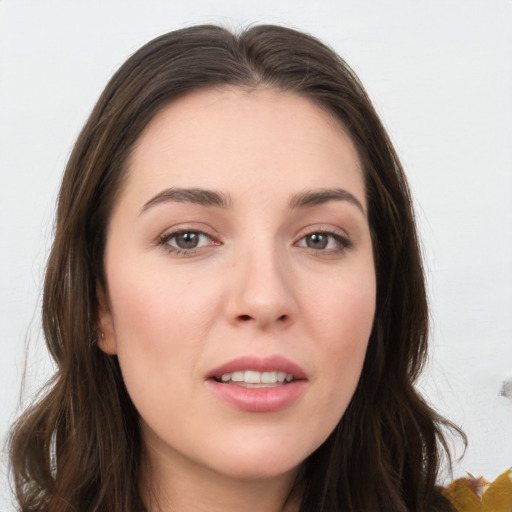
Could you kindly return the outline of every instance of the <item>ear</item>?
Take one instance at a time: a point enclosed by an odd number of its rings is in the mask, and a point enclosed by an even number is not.
[[[117,343],[111,310],[108,297],[103,288],[100,284],[97,284],[96,291],[98,308],[97,315],[98,329],[99,333],[98,338],[98,345],[101,350],[107,354],[112,355],[117,354]]]

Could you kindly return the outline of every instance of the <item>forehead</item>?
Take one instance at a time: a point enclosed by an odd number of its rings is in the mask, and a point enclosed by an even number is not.
[[[125,188],[147,196],[169,186],[185,187],[196,186],[215,189],[234,189],[235,194],[247,191],[268,193],[270,189],[286,193],[307,188],[346,186],[365,204],[363,177],[357,152],[348,134],[334,117],[307,98],[294,93],[258,88],[249,91],[236,88],[222,88],[194,92],[167,105],[152,119],[135,144],[128,167]]]

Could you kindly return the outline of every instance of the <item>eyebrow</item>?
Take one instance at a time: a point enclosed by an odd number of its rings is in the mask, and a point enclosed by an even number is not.
[[[354,195],[345,189],[337,188],[329,189],[331,188],[308,191],[304,191],[293,196],[290,202],[290,208],[295,209],[312,207],[324,204],[331,201],[346,201],[356,206],[365,216],[366,213],[362,204]]]
[[[160,192],[145,203],[140,212],[140,215],[152,207],[162,203],[173,202],[190,203],[208,207],[216,207],[224,209],[230,208],[233,202],[230,195],[221,192],[199,188],[185,188],[171,187]],[[293,195],[289,203],[289,209],[299,209],[312,207],[324,204],[331,201],[346,201],[354,205],[366,216],[364,208],[360,201],[351,193],[344,189],[338,188],[328,188],[301,192]]]
[[[173,187],[164,190],[159,193],[146,202],[142,208],[140,214],[152,207],[158,204],[169,202],[174,202],[191,203],[206,206],[212,206],[222,208],[229,208],[232,203],[230,196],[220,192],[198,188],[179,188]]]

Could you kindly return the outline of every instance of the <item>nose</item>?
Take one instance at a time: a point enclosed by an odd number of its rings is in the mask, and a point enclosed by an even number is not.
[[[230,278],[231,290],[227,306],[227,313],[230,323],[237,325],[250,325],[263,330],[278,327],[285,327],[295,322],[298,308],[293,285],[293,277],[290,266],[283,255],[273,248],[269,248],[256,251],[245,251],[245,254],[239,254],[232,268],[232,274]]]

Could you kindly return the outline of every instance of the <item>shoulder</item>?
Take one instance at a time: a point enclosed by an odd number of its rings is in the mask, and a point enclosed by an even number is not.
[[[471,475],[467,477],[458,479],[442,489],[442,493],[450,502],[453,508],[457,512],[512,512],[512,468],[499,475],[493,482],[487,482],[484,478],[480,477],[476,478]]]

